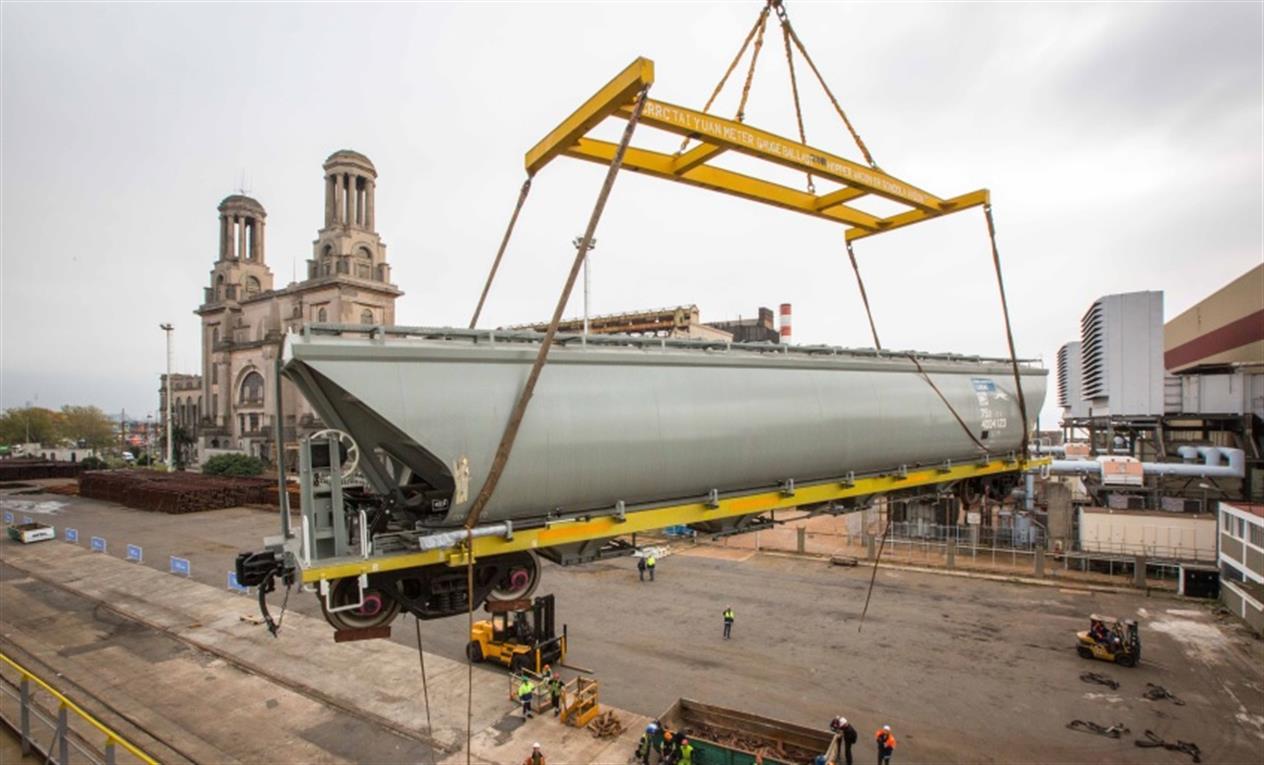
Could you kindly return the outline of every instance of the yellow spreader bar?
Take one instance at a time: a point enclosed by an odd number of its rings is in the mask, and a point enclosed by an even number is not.
[[[624,521],[612,516],[558,521],[539,528],[514,530],[512,540],[501,537],[477,537],[473,541],[475,559],[509,553],[621,536],[690,524],[875,494],[1009,472],[1023,472],[1051,463],[1051,457],[1027,460],[998,460],[913,470],[904,475],[888,474],[856,478],[849,482],[824,482],[796,488],[792,495],[775,490],[719,499],[716,507],[701,500],[673,506],[627,511]],[[302,582],[309,583],[444,563],[450,566],[467,565],[465,549],[450,549],[411,553],[403,552],[372,558],[341,558],[302,570]]]

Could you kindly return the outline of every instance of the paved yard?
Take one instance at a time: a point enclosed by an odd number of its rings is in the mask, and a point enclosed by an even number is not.
[[[1030,586],[883,569],[862,632],[857,629],[871,570],[830,567],[823,562],[699,547],[662,558],[656,583],[640,583],[630,559],[565,569],[547,564],[542,590],[557,594],[560,620],[570,625],[572,663],[593,669],[601,679],[604,702],[653,716],[681,695],[815,726],[842,712],[858,724],[864,758],[872,758],[871,731],[889,722],[900,739],[900,762],[1189,762],[1185,754],[1134,747],[1132,734],[1118,741],[1066,730],[1071,719],[1126,724],[1137,736],[1148,728],[1165,738],[1195,741],[1202,749],[1204,762],[1260,763],[1264,745],[1264,645],[1197,601]],[[165,567],[170,553],[191,559],[194,579],[221,587],[237,550],[259,548],[261,536],[278,532],[274,514],[237,508],[183,516],[157,515],[78,498],[27,496],[2,500],[9,509],[78,528],[83,546],[91,534],[109,539],[109,555],[122,556],[125,543],[143,544],[147,566]],[[1093,611],[1136,617],[1141,624],[1144,660],[1136,670],[1085,661],[1075,655],[1073,634]],[[452,659],[461,659],[466,620],[457,618],[423,624],[427,650]],[[1147,681],[1163,685],[1187,703],[1183,706],[1142,699]],[[1117,691],[1081,682],[1079,673],[1088,670],[1106,673],[1123,683]],[[733,641],[721,641],[721,611],[731,604],[737,615]],[[290,607],[315,615],[316,600],[309,595],[292,599]],[[413,645],[412,624],[399,621],[395,641]]]

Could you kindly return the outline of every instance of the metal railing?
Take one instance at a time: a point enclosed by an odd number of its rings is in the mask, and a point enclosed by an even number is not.
[[[68,765],[71,746],[90,762],[105,765],[115,765],[117,748],[121,748],[146,765],[158,765],[158,761],[80,707],[31,671],[0,651],[0,661],[17,671],[20,678],[16,686],[6,679],[0,686],[0,690],[18,701],[18,723],[13,726],[19,733],[22,754],[29,754],[34,746],[38,746],[31,732],[32,718],[52,729],[53,737],[47,749],[47,759],[60,765]],[[69,727],[71,712],[106,739],[103,747],[104,759],[100,759],[95,752],[80,743]],[[52,696],[58,705],[55,719],[48,716],[35,704],[34,693],[41,690]]]

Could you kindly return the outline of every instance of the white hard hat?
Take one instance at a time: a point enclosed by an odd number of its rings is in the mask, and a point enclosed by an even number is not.
[[[883,730],[889,731],[891,730],[890,725],[884,725],[883,728]]]
[[[848,723],[847,718],[844,718],[846,717],[840,715],[837,719],[840,726],[841,725],[845,725]]]
[[[540,748],[540,744],[537,742],[535,743],[533,743],[533,749],[538,749]]]

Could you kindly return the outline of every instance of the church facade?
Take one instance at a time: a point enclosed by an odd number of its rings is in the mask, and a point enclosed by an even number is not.
[[[239,451],[274,461],[274,430],[277,411],[275,362],[285,334],[311,323],[394,325],[396,300],[402,293],[392,282],[385,246],[376,230],[375,209],[377,173],[372,161],[358,152],[343,150],[330,155],[324,164],[324,215],[307,264],[306,278],[278,288],[267,262],[266,211],[259,201],[244,195],[230,195],[219,204],[219,247],[197,314],[201,323],[201,375],[173,375],[173,420],[194,440],[199,461],[220,451]],[[292,447],[300,437],[323,426],[293,385],[282,379],[282,424],[286,445]],[[163,421],[166,417],[165,385],[159,389]]]

